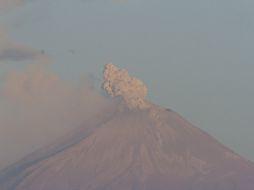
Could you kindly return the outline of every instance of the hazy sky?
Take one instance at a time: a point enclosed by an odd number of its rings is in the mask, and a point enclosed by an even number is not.
[[[50,62],[49,67],[65,79],[76,80],[80,75],[93,73],[98,88],[101,81],[103,65],[112,62],[120,67],[128,69],[131,74],[140,78],[147,84],[149,92],[149,99],[155,103],[175,110],[195,125],[211,134],[228,146],[245,157],[254,161],[254,100],[254,73],[254,0],[163,0],[31,0],[25,1],[14,0],[7,4],[7,0],[0,0],[0,80],[10,70],[24,68],[36,62]]]

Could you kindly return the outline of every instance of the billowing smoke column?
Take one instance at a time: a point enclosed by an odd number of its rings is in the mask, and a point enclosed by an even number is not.
[[[129,109],[146,109],[150,107],[150,103],[149,102],[145,100],[145,98],[147,94],[147,88],[144,83],[140,80],[136,78],[129,76],[128,71],[123,69],[119,69],[119,68],[112,64],[106,64],[104,70],[104,80],[103,87],[107,92],[107,93],[113,97],[118,97],[118,96],[122,97],[125,102],[125,103]]]

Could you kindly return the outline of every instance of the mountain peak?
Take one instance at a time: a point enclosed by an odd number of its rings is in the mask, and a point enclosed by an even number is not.
[[[148,108],[152,105],[145,99],[147,95],[147,88],[145,84],[140,80],[134,77],[130,76],[127,70],[123,69],[121,69],[111,63],[105,65],[103,74],[104,76],[103,88],[110,96],[115,97],[122,97],[125,104],[129,109],[141,109],[143,110]]]
[[[106,64],[104,72],[104,80],[103,87],[111,97],[120,97],[127,108],[122,111],[114,106],[102,111],[87,121],[81,126],[55,142],[29,155],[20,161],[0,172],[0,190],[108,190],[206,190],[252,190],[254,186],[254,164],[246,160],[222,144],[205,132],[194,126],[172,110],[153,105],[146,100],[147,89],[143,82],[129,75],[127,71],[120,69],[112,64]]]

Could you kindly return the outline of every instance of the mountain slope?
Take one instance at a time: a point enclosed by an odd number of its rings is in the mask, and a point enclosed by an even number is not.
[[[17,172],[6,181],[11,182],[0,189],[31,190],[74,190],[78,189],[87,190],[116,190],[120,189],[133,190],[165,190],[170,189],[175,190],[196,189],[204,190],[208,189],[229,190],[249,190],[254,187],[254,169],[253,164],[245,160],[219,143],[214,139],[199,129],[191,125],[174,112],[154,107],[148,110],[124,111],[115,115],[110,119],[104,122],[86,137],[64,150],[27,167],[22,167],[21,171]]]
[[[0,174],[0,190],[170,190],[254,190],[254,164],[248,161],[224,146],[208,134],[193,126],[176,113],[168,109],[164,109],[154,105],[145,99],[147,89],[142,81],[128,75],[128,71],[119,69],[111,64],[105,66],[103,87],[114,100],[115,104],[111,107],[85,122],[83,126],[52,144],[37,151],[4,170]]]

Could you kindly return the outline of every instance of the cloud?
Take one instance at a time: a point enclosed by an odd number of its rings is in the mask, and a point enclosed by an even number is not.
[[[23,61],[33,61],[37,60],[39,62],[49,62],[49,58],[44,54],[40,51],[33,48],[28,45],[14,41],[12,40],[8,34],[10,33],[8,26],[4,25],[0,22],[0,63],[14,62]],[[11,8],[24,4],[26,0],[0,0],[0,12],[2,8]]]
[[[50,70],[48,64],[30,64],[24,71],[16,70],[10,70],[5,76],[1,86],[0,95],[0,154],[1,152],[0,169],[11,163],[18,160],[29,153],[51,142],[71,130],[83,124],[86,120],[112,105],[112,101],[102,95],[94,88],[92,80],[88,77],[86,77],[77,82],[65,80]]]
[[[7,33],[4,29],[4,27],[2,27],[0,31],[0,62],[6,62],[4,63],[11,61],[11,62],[16,61],[16,62],[19,61],[43,60],[45,62],[48,58],[46,54],[41,53],[41,51],[35,49],[29,46],[15,42],[12,41],[7,34]]]
[[[40,55],[40,52],[36,51],[33,49],[28,47],[22,46],[13,46],[8,48],[1,50],[0,53],[0,60],[3,61],[19,61],[34,60],[38,57],[43,55]]]

